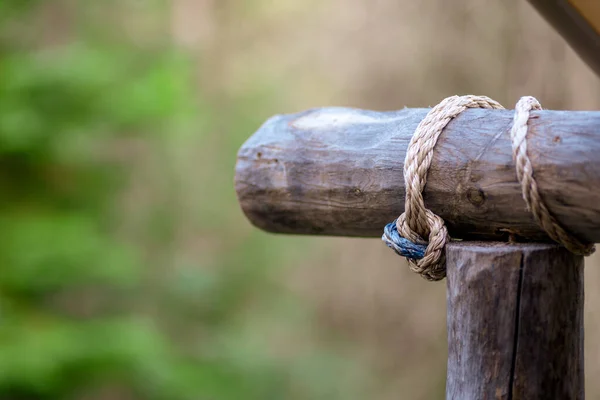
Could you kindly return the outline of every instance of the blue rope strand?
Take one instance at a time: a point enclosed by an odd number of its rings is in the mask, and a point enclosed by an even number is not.
[[[384,232],[382,239],[388,247],[394,250],[398,255],[412,259],[420,259],[424,257],[427,246],[414,243],[404,238],[398,233],[395,221],[385,225]]]

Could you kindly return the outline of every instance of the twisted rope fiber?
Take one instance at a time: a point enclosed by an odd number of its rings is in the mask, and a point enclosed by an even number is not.
[[[381,239],[398,254],[407,257],[410,269],[430,281],[437,281],[446,277],[444,247],[450,239],[443,220],[425,207],[422,192],[426,184],[426,178],[433,156],[433,150],[442,131],[451,120],[467,108],[504,109],[499,103],[485,96],[450,96],[434,107],[420,123],[414,133],[409,144],[404,165],[404,175],[406,192],[405,205],[405,212],[393,223],[388,224]],[[591,254],[594,249],[592,244],[584,244],[568,234],[551,214],[542,200],[533,176],[533,169],[526,150],[527,123],[530,109],[541,109],[539,103],[532,97],[524,97],[517,103],[511,135],[513,155],[517,165],[517,177],[522,186],[523,195],[528,207],[552,239],[562,244],[571,251],[577,254]],[[411,243],[411,248],[406,247],[406,240]],[[418,253],[423,253],[423,257],[415,257]]]
[[[523,196],[528,208],[532,213],[537,221],[551,238],[562,245],[568,250],[575,254],[589,256],[596,250],[593,243],[584,243],[572,235],[567,232],[550,212],[540,195],[537,183],[534,178],[534,174],[532,165],[527,153],[527,144],[526,137],[528,129],[527,121],[528,122],[531,110],[542,110],[540,103],[533,97],[529,96],[525,96],[518,101],[515,107],[515,112],[513,124],[511,131],[511,138],[513,150],[513,157],[515,161],[518,180],[521,184]]]
[[[482,108],[503,109],[501,105],[488,97],[480,96],[454,96],[447,98],[431,109],[415,130],[408,147],[404,165],[404,176],[406,192],[405,203],[405,212],[395,221],[395,228],[400,236],[416,244],[426,245],[425,255],[419,259],[407,258],[410,269],[428,280],[435,281],[443,279],[446,275],[444,248],[449,239],[448,232],[443,220],[425,207],[422,192],[426,184],[426,177],[433,158],[433,150],[442,131],[451,120],[467,108]],[[393,241],[391,235],[384,231],[383,239],[389,247],[395,248],[391,245]]]

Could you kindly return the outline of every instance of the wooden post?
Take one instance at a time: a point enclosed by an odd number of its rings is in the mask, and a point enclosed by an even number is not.
[[[584,399],[583,317],[583,258],[572,254],[558,246],[543,244],[512,244],[493,242],[457,242],[447,245],[447,276],[448,362],[446,398],[454,400],[503,399]]]
[[[448,322],[449,353],[446,398],[460,400],[499,399],[584,399],[583,353],[583,259],[554,244],[518,244],[483,242],[453,242],[447,246]],[[236,169],[236,189],[241,207],[250,221],[264,230],[282,233],[381,237],[384,226],[404,211],[403,164],[408,144],[416,127],[429,110],[407,109],[391,112],[377,112],[343,108],[325,108],[269,119],[240,149]],[[468,109],[447,124],[437,143],[423,196],[427,207],[444,219],[453,238],[497,240],[501,238],[540,242],[549,240],[526,207],[516,175],[509,134],[514,111]],[[551,212],[569,232],[586,241],[600,242],[600,117],[600,112],[532,111],[528,124],[528,154],[533,163],[538,186]]]

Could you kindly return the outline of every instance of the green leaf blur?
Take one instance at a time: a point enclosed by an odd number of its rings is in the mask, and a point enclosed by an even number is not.
[[[146,399],[151,400],[360,398],[356,382],[340,383],[339,378],[349,379],[349,362],[333,352],[316,346],[294,349],[293,338],[310,337],[310,312],[273,281],[273,271],[302,250],[303,240],[270,239],[255,230],[239,233],[239,218],[232,186],[235,148],[264,118],[260,111],[271,94],[264,88],[239,98],[228,98],[227,118],[218,112],[223,97],[203,92],[193,73],[199,64],[170,44],[142,44],[99,27],[107,21],[82,11],[90,2],[56,2],[78,16],[79,30],[67,40],[46,39],[36,28],[47,1],[0,0],[0,261],[0,399]],[[184,257],[178,237],[185,228],[198,238]],[[215,158],[223,168],[197,172],[197,157]],[[209,140],[205,132],[228,132],[216,142]],[[119,2],[107,2],[115,15],[119,13]]]

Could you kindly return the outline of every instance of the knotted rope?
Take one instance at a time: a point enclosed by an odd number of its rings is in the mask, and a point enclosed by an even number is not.
[[[384,230],[383,241],[398,254],[407,257],[410,269],[431,281],[441,280],[446,276],[444,247],[450,239],[444,221],[425,206],[422,193],[426,183],[427,174],[433,158],[433,150],[442,131],[453,118],[468,108],[504,109],[502,105],[488,97],[468,95],[469,96],[453,96],[445,99],[434,107],[430,111],[417,127],[409,144],[404,165],[404,176],[406,193],[405,204],[405,212],[394,222],[387,225]],[[568,234],[551,214],[541,197],[533,175],[532,165],[527,155],[526,146],[527,123],[530,109],[540,110],[542,106],[532,97],[524,97],[517,103],[511,135],[513,154],[517,167],[517,177],[522,186],[523,196],[528,207],[551,238],[561,244],[574,253],[588,255],[594,251],[593,244],[585,244]]]

